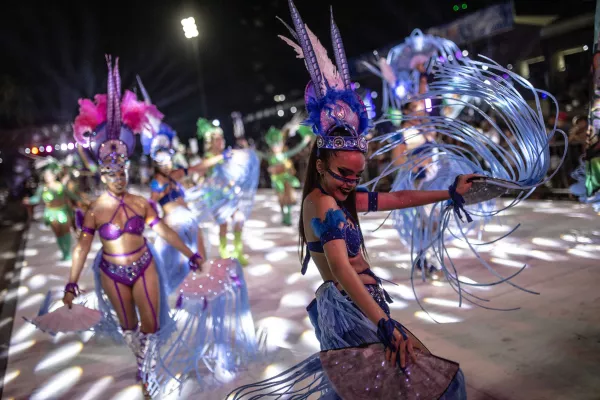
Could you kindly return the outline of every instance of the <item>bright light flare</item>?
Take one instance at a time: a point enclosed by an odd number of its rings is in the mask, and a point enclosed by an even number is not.
[[[281,299],[280,302],[280,306],[283,307],[289,308],[306,307],[307,303],[308,305],[312,299],[312,298],[304,292],[299,291],[297,292],[286,293]]]
[[[133,385],[126,388],[118,392],[115,396],[110,399],[112,400],[123,400],[140,399],[144,398],[141,387],[138,383],[137,385]]]
[[[37,365],[34,370],[36,373],[56,366],[68,362],[79,354],[83,348],[83,343],[78,341],[74,342],[68,343],[53,351],[47,354]]]
[[[269,274],[272,270],[272,266],[269,264],[259,264],[261,265],[257,265],[250,267],[249,266],[246,270],[249,275],[254,276],[263,276]]]
[[[2,387],[6,387],[6,385],[17,378],[20,374],[20,370],[15,370],[13,371],[7,372],[4,377],[3,384],[2,382]]]
[[[114,378],[111,376],[106,376],[96,381],[84,395],[80,400],[93,400],[100,399],[105,397],[105,392],[114,382]]]
[[[36,342],[35,340],[31,340],[23,342],[13,345],[11,345],[8,350],[3,352],[0,356],[0,358],[2,358],[11,357],[24,351],[34,346]]]
[[[463,308],[469,308],[471,307],[463,302],[461,305],[458,301],[436,298],[426,298],[425,297],[424,302],[430,304],[444,307]]]
[[[430,322],[435,323],[436,321],[439,323],[457,323],[461,321],[461,319],[451,316],[444,315],[431,312],[427,313],[423,311],[417,311],[414,315],[418,318]]]
[[[29,400],[42,400],[59,398],[67,392],[74,386],[75,386],[82,376],[83,370],[80,366],[75,366],[64,370],[52,377],[47,381],[37,390],[33,394]],[[132,397],[127,398],[131,399]]]
[[[525,263],[513,260],[500,258],[491,258],[491,262],[497,264],[503,265],[516,268],[522,268],[525,264]]]
[[[28,323],[24,323],[16,332],[13,336],[11,340],[11,344],[16,344],[21,342],[27,339],[33,335],[37,332],[37,328],[32,324]]]

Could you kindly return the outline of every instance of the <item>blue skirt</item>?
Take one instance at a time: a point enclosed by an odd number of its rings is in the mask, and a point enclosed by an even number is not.
[[[435,386],[427,383],[426,392],[422,392],[422,399],[461,400],[466,398],[466,393],[464,376],[456,363],[433,356],[426,349],[410,332],[414,343],[424,350],[422,362],[406,368],[408,375],[403,375],[399,368],[381,367],[383,355],[374,359],[366,357],[366,352],[383,351],[383,346],[378,343],[377,328],[354,304],[350,299],[342,294],[332,282],[326,282],[317,290],[316,298],[307,309],[311,322],[315,329],[315,333],[321,345],[321,351],[286,371],[270,379],[241,387],[235,390],[227,398],[231,400],[268,398],[293,393],[295,400],[307,399],[318,394],[320,399],[345,399],[360,398],[365,395],[364,390],[359,397],[347,392],[346,388],[353,386],[377,389],[378,371],[387,371],[410,380],[410,371],[424,373],[419,365],[425,361],[432,361],[431,365],[439,365],[441,371],[429,370],[431,375],[424,378],[428,381],[435,382]],[[364,356],[364,364],[356,363],[359,356]],[[382,397],[372,393],[372,398],[389,398],[389,394]],[[365,375],[360,380],[356,379],[356,373]],[[339,363],[334,352],[340,352]],[[353,360],[348,363],[348,357],[351,352]],[[342,370],[336,371],[337,363]],[[413,373],[413,382],[418,383]],[[344,363],[350,367],[344,370]],[[331,354],[335,360],[331,364]],[[385,389],[389,389],[389,384],[385,384]],[[352,376],[352,381],[347,380]]]
[[[175,248],[166,242],[162,237],[158,237],[155,242],[154,246],[158,257],[161,261],[163,265],[167,266],[165,279],[161,283],[166,293],[171,294],[178,288],[190,271],[189,264],[189,260]],[[164,217],[164,221],[170,228],[174,230],[187,246],[194,252],[198,252],[197,241],[199,228],[197,220],[192,212],[184,206],[179,206],[173,210]]]

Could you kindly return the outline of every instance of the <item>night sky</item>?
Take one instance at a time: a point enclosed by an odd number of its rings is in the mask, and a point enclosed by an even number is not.
[[[299,98],[308,78],[302,62],[296,59],[293,51],[277,38],[277,34],[286,34],[286,29],[274,17],[279,16],[290,23],[286,0],[138,1],[103,2],[99,1],[5,1],[0,13],[0,130],[32,124],[71,122],[77,113],[77,99],[105,91],[106,73],[104,53],[119,56],[124,88],[134,89],[136,73],[140,75],[153,101],[166,116],[166,120],[185,138],[195,133],[195,121],[200,115],[200,100],[197,69],[190,42],[184,37],[180,20],[193,15],[200,31],[199,42],[201,64],[210,119],[220,118],[227,134],[231,131],[230,111],[254,112],[274,105],[273,95],[285,94],[287,98]],[[449,22],[464,14],[498,1],[404,0],[338,1],[297,0],[297,6],[305,21],[329,49],[329,3],[333,7],[349,58],[388,44],[400,42],[415,28],[424,29]],[[517,9],[542,9],[554,1],[518,1]],[[452,5],[467,2],[467,11],[453,12]],[[594,2],[580,0],[588,9]]]

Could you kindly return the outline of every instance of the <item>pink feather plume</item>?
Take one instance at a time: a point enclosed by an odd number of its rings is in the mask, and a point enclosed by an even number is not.
[[[75,119],[73,126],[75,140],[81,144],[88,144],[89,140],[84,134],[93,132],[98,126],[107,121],[107,98],[106,94],[99,94],[94,97],[94,101],[87,99],[79,99],[79,114]],[[148,121],[146,113],[162,118],[164,116],[153,106],[149,106],[142,102],[138,101],[135,94],[130,91],[125,91],[121,103],[121,107],[122,123],[126,125],[135,133],[140,133]]]
[[[135,133],[140,133],[148,121],[146,114],[148,107],[144,102],[138,101],[136,96],[133,92],[126,90],[122,98],[121,103],[122,123],[126,125]]]
[[[81,144],[87,144],[89,139],[85,137],[85,133],[90,133],[99,125],[106,121],[106,101],[104,101],[104,107],[100,104],[96,104],[88,99],[81,99],[78,101],[79,105],[79,114],[75,119],[73,127],[74,129],[74,136],[77,142]]]

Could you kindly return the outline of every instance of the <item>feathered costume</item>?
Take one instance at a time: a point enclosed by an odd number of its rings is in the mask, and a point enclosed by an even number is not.
[[[129,265],[113,265],[104,258],[104,249],[99,250],[92,266],[95,283],[95,293],[77,297],[75,302],[85,306],[77,311],[88,316],[85,320],[95,325],[86,327],[97,334],[109,336],[119,343],[125,343],[130,347],[138,362],[138,379],[143,381],[147,387],[156,379],[153,373],[155,359],[150,350],[168,337],[175,327],[173,319],[170,317],[166,291],[160,286],[159,301],[159,310],[155,312],[146,290],[146,297],[152,309],[155,323],[159,329],[154,333],[143,333],[136,328],[122,328],[115,309],[119,304],[112,304],[102,285],[101,271],[114,283],[118,294],[117,282],[126,285],[132,285],[139,277],[146,288],[144,271],[154,258],[158,279],[163,282],[166,277],[164,266],[157,257],[150,243],[145,243],[145,251],[137,250],[141,255],[136,261]],[[107,55],[108,73],[107,94],[99,94],[94,97],[94,101],[87,99],[79,99],[79,114],[74,121],[74,137],[78,144],[89,148],[104,174],[126,170],[135,148],[135,134],[140,132],[146,120],[146,106],[136,100],[135,94],[127,90],[121,99],[121,84],[117,59],[113,68],[112,59]],[[48,328],[48,323],[54,320],[58,321],[73,315],[64,311],[65,306],[49,314],[48,309],[51,298],[50,292],[39,313],[43,318],[38,317],[31,322],[42,329]],[[121,236],[120,228],[111,220],[99,228],[99,235],[105,240],[113,240]],[[141,234],[144,227],[143,218],[137,214],[128,217],[125,229]],[[66,284],[65,291],[71,293],[75,297],[81,294],[76,282]],[[82,234],[95,234],[95,228],[82,226]],[[122,206],[127,216],[127,204],[121,199],[113,218]],[[76,329],[67,325],[62,331],[71,331]],[[135,253],[113,254],[113,256],[127,256]],[[122,300],[120,304],[127,319]],[[129,208],[129,215],[136,212]],[[81,322],[76,330],[82,330]],[[96,323],[99,310],[100,321]]]
[[[272,188],[274,189],[278,197],[282,213],[282,223],[287,226],[292,226],[292,219],[291,208],[296,202],[295,194],[294,190],[300,187],[300,181],[296,176],[296,172],[291,158],[300,152],[310,144],[313,136],[311,129],[305,125],[300,125],[301,119],[296,116],[280,130],[271,126],[265,136],[265,141],[271,150],[268,154],[259,153],[260,158],[268,160],[271,183]],[[288,150],[285,149],[285,142],[288,136],[296,133],[300,135],[301,139],[294,147]]]
[[[392,129],[393,133],[385,132],[383,136],[388,140],[393,149],[392,156],[394,166],[402,166],[395,174],[391,190],[431,190],[444,189],[453,183],[456,173],[466,172],[448,158],[441,158],[436,143],[436,130],[421,130],[419,125],[402,116],[403,102],[409,102],[417,106],[413,113],[417,115],[440,114],[455,119],[473,97],[465,95],[439,96],[443,99],[451,98],[452,104],[448,105],[441,101],[434,105],[435,98],[415,99],[427,93],[429,84],[433,82],[433,68],[437,62],[457,64],[469,61],[454,43],[446,39],[424,34],[417,28],[403,43],[391,49],[386,59],[382,58],[378,60],[379,69],[365,62],[364,66],[383,79],[383,120],[389,123],[379,125],[382,131],[394,126],[404,129]],[[392,219],[403,243],[410,248],[414,265],[421,270],[422,280],[437,269],[428,262],[427,246],[437,234],[439,209],[431,205],[392,211]],[[479,204],[478,207],[489,209],[491,204]]]
[[[223,153],[223,160],[211,168],[201,185],[186,194],[186,199],[197,211],[201,216],[200,221],[212,219],[219,225],[226,224],[233,217],[235,226],[234,237],[234,250],[231,255],[245,265],[247,261],[243,253],[242,233],[241,228],[251,212],[254,204],[254,198],[258,185],[260,170],[260,162],[256,153],[251,147],[243,149],[225,149]],[[216,155],[211,153],[212,142],[216,136],[223,137],[223,130],[204,119],[200,118],[197,123],[197,136],[205,142],[205,159],[209,159]],[[227,236],[221,236],[219,249],[222,259],[231,256],[227,250]]]
[[[158,204],[163,207],[172,202],[169,212],[164,212],[163,220],[170,228],[174,230],[187,246],[194,252],[198,252],[199,221],[191,210],[184,205],[177,203],[178,199],[185,197],[185,189],[180,183],[168,176],[168,182],[163,184],[154,178],[150,183],[151,192],[159,195]],[[168,125],[162,121],[163,116],[153,104],[139,76],[137,81],[148,109],[147,117],[148,122],[141,135],[144,154],[150,156],[155,163],[159,164],[171,161],[174,154],[173,143],[177,133]],[[170,266],[167,271],[167,279],[162,283],[167,293],[172,293],[178,288],[190,271],[189,262],[180,252],[161,237],[157,237],[154,243],[154,248],[164,265]],[[183,174],[188,174],[186,169]],[[205,258],[209,257],[205,253]]]
[[[271,379],[238,388],[227,399],[252,399],[290,396],[295,399],[319,398],[324,399],[384,399],[397,398],[416,399],[420,398],[453,399],[466,399],[463,374],[456,363],[433,356],[413,335],[392,319],[382,319],[378,326],[372,323],[349,298],[345,293],[340,291],[331,280],[317,288],[316,298],[307,309],[322,351]],[[352,91],[348,68],[339,32],[332,17],[331,30],[337,69],[328,58],[325,50],[301,19],[292,1],[289,0],[295,31],[291,32],[301,45],[284,38],[306,62],[312,80],[306,88],[305,97],[309,117],[307,121],[317,135],[317,149],[342,150],[367,152],[366,134],[369,126],[368,114],[359,96]],[[349,257],[357,255],[364,240],[356,221],[350,227],[348,211],[342,209],[328,211],[324,220],[313,218],[311,225],[313,232],[321,241],[307,243],[310,252],[323,252],[323,245],[330,240],[344,239]],[[399,329],[405,337],[409,334],[419,349],[419,363],[409,362],[403,370],[384,361],[385,348],[390,347],[394,329]],[[364,286],[389,318],[388,295],[379,284]],[[329,133],[342,126],[351,136],[334,136]],[[369,193],[369,210],[376,210],[376,193]],[[307,253],[301,273],[306,271],[310,253]],[[368,268],[364,273],[380,281]]]

